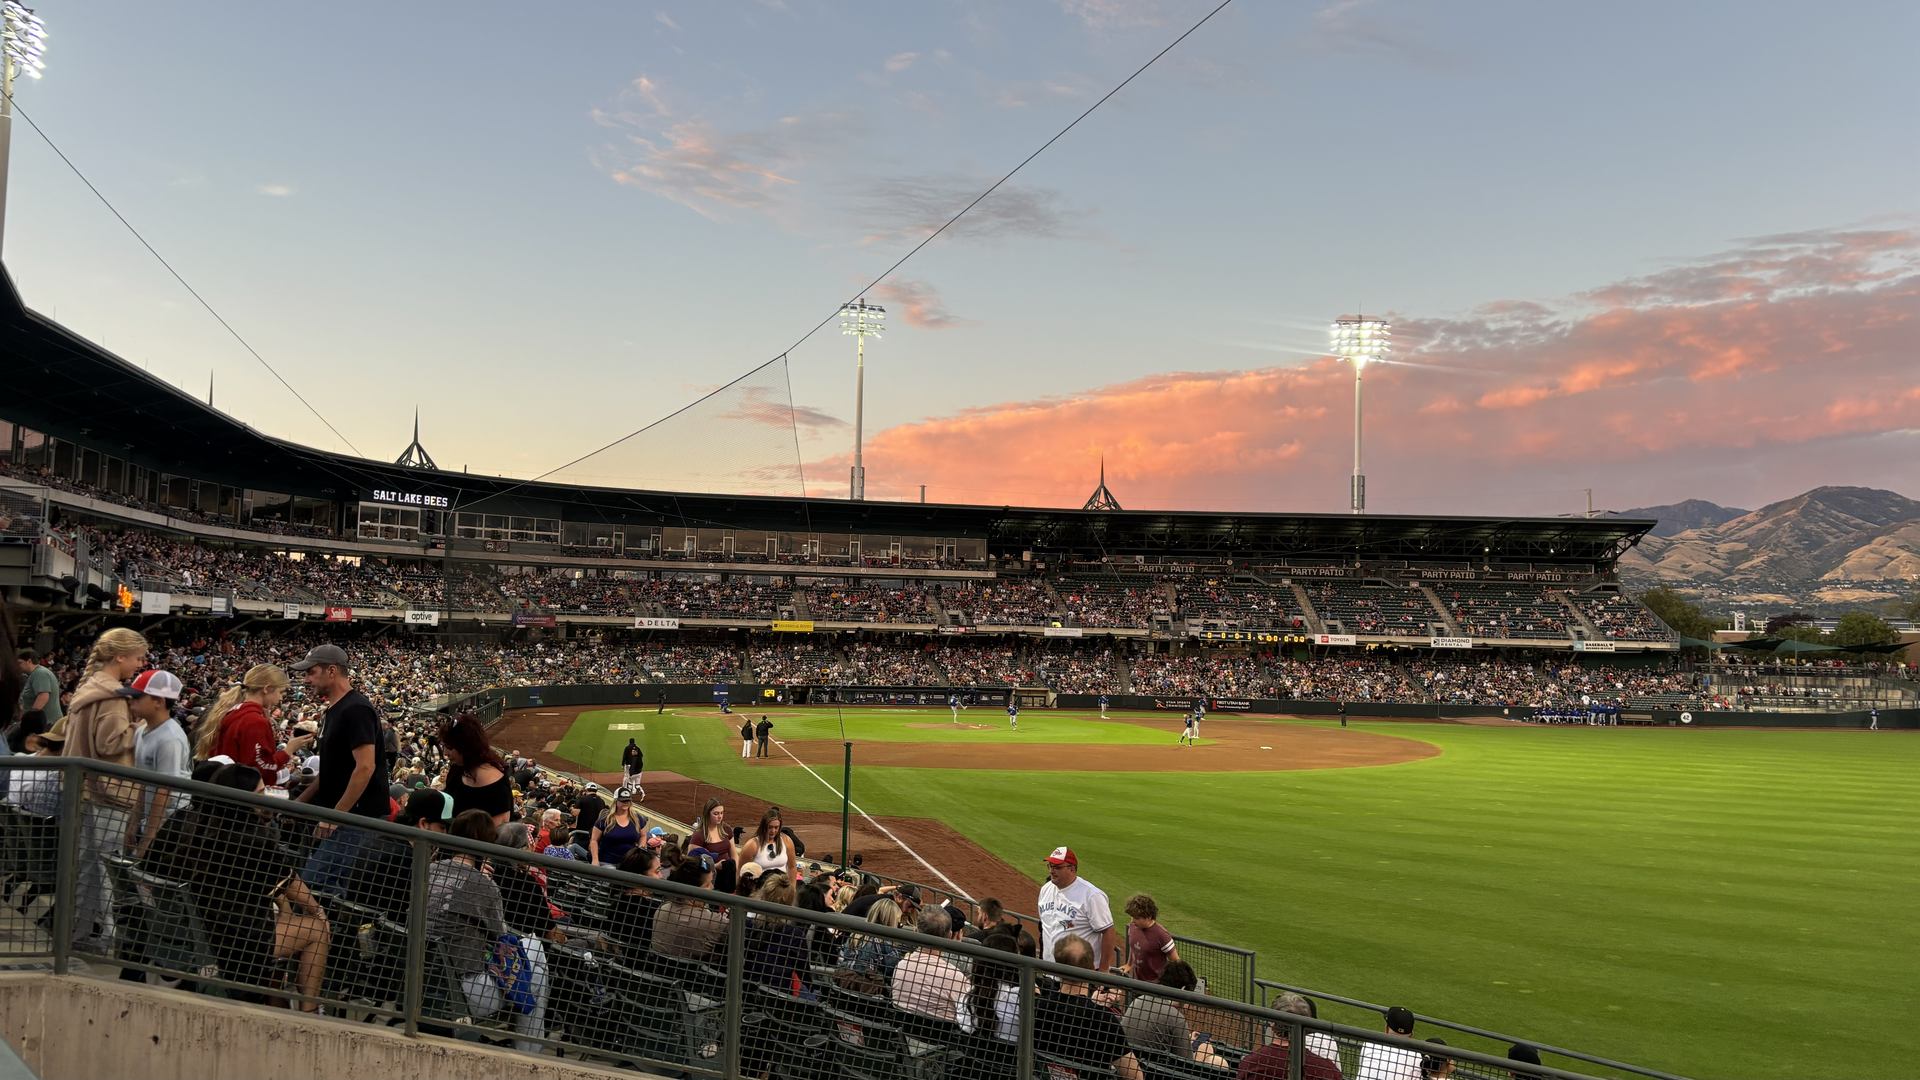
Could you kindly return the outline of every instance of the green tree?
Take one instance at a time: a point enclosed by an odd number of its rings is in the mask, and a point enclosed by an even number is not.
[[[1831,640],[1812,624],[1792,623],[1778,626],[1770,636],[1787,640],[1816,644],[1835,644]]]
[[[1852,645],[1885,644],[1899,640],[1899,633],[1881,617],[1864,610],[1848,611],[1840,618],[1828,643],[1843,647]]]
[[[1916,592],[1908,597],[1905,601],[1894,601],[1889,604],[1890,612],[1896,616],[1905,618],[1910,622],[1920,623],[1920,592]]]
[[[1726,621],[1713,619],[1703,614],[1698,607],[1667,586],[1660,586],[1639,595],[1638,600],[1681,636],[1711,641],[1715,631],[1726,628]]]

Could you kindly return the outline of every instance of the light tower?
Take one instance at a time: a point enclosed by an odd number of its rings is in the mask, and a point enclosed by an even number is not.
[[[1331,328],[1332,351],[1351,362],[1354,372],[1354,464],[1351,485],[1351,512],[1358,514],[1365,511],[1365,479],[1362,469],[1362,373],[1366,362],[1383,360],[1390,349],[1390,324],[1384,321],[1367,319],[1363,316],[1338,319]]]
[[[4,233],[13,89],[15,75],[23,74],[38,80],[46,65],[40,58],[44,50],[46,34],[42,21],[32,11],[14,0],[4,0],[0,5],[0,246],[4,241]]]
[[[843,334],[856,336],[857,342],[855,441],[853,463],[850,476],[850,500],[864,500],[864,469],[862,456],[863,424],[864,344],[865,337],[872,336],[878,338],[885,319],[884,307],[868,304],[863,297],[854,302],[843,306],[841,310]]]

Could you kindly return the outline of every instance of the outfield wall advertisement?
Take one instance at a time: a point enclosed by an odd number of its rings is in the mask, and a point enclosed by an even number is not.
[[[496,688],[442,702],[440,711],[473,711],[489,724],[508,709],[578,705],[637,706],[698,705],[715,710],[717,684],[575,685]],[[1869,712],[1777,713],[1691,710],[1684,725],[1680,710],[1655,710],[1650,717],[1656,726],[1691,727],[1868,728],[1873,721]],[[817,702],[831,698],[850,704],[944,706],[949,688],[775,687],[758,684],[723,684],[732,701],[751,701],[769,693],[807,691]],[[1343,707],[1353,718],[1454,719],[1495,716],[1518,720],[1532,716],[1532,708],[1418,703],[1351,702]],[[1208,698],[1208,711],[1331,718],[1342,713],[1342,703],[1327,701]],[[1191,710],[1198,698],[1191,696],[1109,695],[1108,709],[1134,711]],[[1878,712],[1880,729],[1920,729],[1920,709],[1887,709]],[[970,706],[1004,704],[1010,687],[957,689]],[[1099,695],[1057,695],[1056,708],[1098,710]]]

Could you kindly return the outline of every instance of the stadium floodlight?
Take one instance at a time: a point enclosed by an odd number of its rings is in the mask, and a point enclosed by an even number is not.
[[[16,71],[38,80],[46,67],[41,57],[44,52],[46,33],[43,23],[34,12],[14,0],[5,0],[0,5],[0,29],[7,69],[4,74],[6,82],[6,97],[11,98],[11,81]]]
[[[868,304],[863,297],[853,303],[842,306],[841,313],[843,334],[857,336],[856,394],[854,455],[850,478],[850,500],[864,500],[864,469],[862,457],[863,422],[864,342],[867,337],[880,337],[885,317],[884,307]]]
[[[1362,371],[1368,362],[1383,360],[1390,350],[1390,323],[1357,316],[1337,320],[1331,328],[1332,351],[1352,363],[1354,374],[1354,464],[1351,485],[1351,512],[1357,514],[1365,511],[1365,479],[1362,468]]]
[[[4,244],[4,231],[13,89],[16,73],[39,79],[46,66],[42,59],[47,34],[43,23],[33,11],[14,0],[0,0],[0,245]]]

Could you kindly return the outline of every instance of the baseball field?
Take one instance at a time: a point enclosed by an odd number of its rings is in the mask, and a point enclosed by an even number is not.
[[[776,743],[769,759],[741,760],[737,718],[687,706],[679,710],[525,710],[497,729],[500,742],[612,780],[629,737],[646,749],[650,806],[684,816],[703,795],[730,791],[729,822],[751,825],[766,802],[781,804],[815,854],[837,850],[842,737],[854,743],[853,800],[875,823],[856,829],[853,851],[911,846],[886,862],[932,884],[948,875],[974,895],[992,888],[1016,911],[1031,911],[1045,852],[1068,843],[1117,908],[1132,891],[1152,892],[1174,933],[1257,949],[1261,977],[1388,1004],[1695,1077],[1908,1077],[1920,1066],[1914,970],[1920,966],[1920,737],[1898,732],[1502,726],[1208,718],[1199,747],[1177,747],[1177,718],[1026,710],[1015,733],[1001,714],[974,709],[956,726],[945,710],[770,710]],[[1373,1026],[1362,1014],[1326,1017]]]

